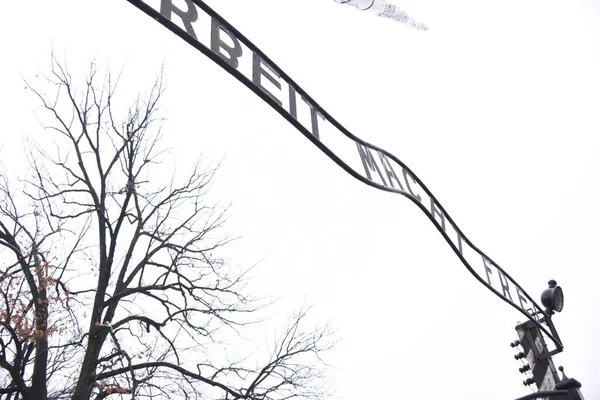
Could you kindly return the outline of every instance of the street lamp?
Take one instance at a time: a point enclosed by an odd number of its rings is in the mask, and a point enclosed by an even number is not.
[[[557,286],[557,282],[555,280],[551,280],[548,282],[549,288],[544,290],[541,296],[541,300],[542,304],[546,307],[546,312],[550,315],[554,314],[554,312],[561,312],[563,308],[564,302],[564,297],[563,292],[560,286]]]

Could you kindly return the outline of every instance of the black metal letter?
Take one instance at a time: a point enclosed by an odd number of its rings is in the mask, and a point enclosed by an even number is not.
[[[319,113],[318,112],[312,104],[302,96],[301,95],[302,100],[309,106],[310,110],[311,116],[312,134],[318,139],[320,139],[319,134],[318,121],[318,117],[321,117],[324,121],[324,117]]]
[[[417,201],[421,202],[421,198],[420,195],[414,193],[408,180],[408,172],[404,167],[403,169],[403,176],[407,187],[409,192]],[[412,176],[411,177],[412,181],[416,184],[416,182]]]
[[[387,158],[383,152],[379,151],[377,151],[379,155],[379,157],[382,163],[384,172],[387,176],[391,186],[394,187],[393,181],[392,178],[394,178],[397,182],[400,188],[400,190],[405,191],[401,183],[391,165],[388,158]]]
[[[263,62],[258,54],[253,53],[253,64],[252,79],[254,84],[258,87],[274,101],[280,106],[282,106],[282,102],[278,99],[264,87],[262,86],[261,81],[261,76],[266,77],[277,89],[281,89],[281,83],[275,78],[280,78],[280,75],[275,71],[267,64]],[[263,68],[263,65],[267,67],[268,71]],[[269,74],[269,71],[276,76]]]
[[[384,178],[379,169],[379,168],[368,147],[362,145],[358,142],[355,142],[363,165],[367,176],[370,181],[372,178],[369,170],[375,171],[376,170],[382,181],[385,186],[388,186]]]
[[[454,230],[456,231],[457,237],[458,249],[461,255],[463,254],[462,241],[463,243],[463,237],[456,226],[454,226]]]
[[[490,275],[492,272],[492,271],[489,267],[491,264],[490,260],[484,255],[482,255],[482,257],[484,265],[487,278],[489,285],[493,287],[492,283],[491,282]]]
[[[192,23],[196,21],[198,17],[197,9],[192,0],[184,0],[188,8],[188,10],[184,12],[184,11],[176,7],[172,4],[172,0],[161,0],[160,13],[168,19],[171,20],[171,14],[172,12],[181,18],[186,31],[192,37],[197,40],[197,37],[193,28]]]
[[[296,94],[296,90],[290,83],[289,88],[289,105],[290,110],[289,111],[291,115],[294,119],[297,119],[297,103]]]
[[[445,216],[443,212],[441,211],[436,203],[435,199],[432,197],[430,197],[430,202],[431,206],[430,208],[430,212],[434,219],[435,221],[435,217],[437,214],[440,218],[442,229],[444,232],[445,230]]]
[[[234,68],[238,68],[238,58],[242,56],[242,48],[237,38],[224,27],[219,20],[213,17],[211,25],[211,50],[218,55],[231,66]],[[220,32],[227,34],[233,43],[233,47],[229,46],[228,44],[221,40]],[[225,50],[227,55],[223,54],[220,49]]]
[[[510,298],[511,302],[513,301],[510,292],[510,290],[507,278],[503,274],[500,270],[501,269],[497,269],[504,297],[507,297],[506,295],[508,294],[508,298]]]
[[[526,298],[527,297],[524,297],[523,293],[518,285],[517,287],[516,285],[516,289],[521,307],[524,311],[525,311],[529,310],[526,307],[526,306],[528,302]]]

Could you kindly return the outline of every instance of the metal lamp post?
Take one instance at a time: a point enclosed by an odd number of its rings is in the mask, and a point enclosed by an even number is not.
[[[524,359],[527,363],[518,371],[529,376],[522,382],[526,386],[535,384],[539,391],[523,397],[516,400],[543,399],[572,400],[584,400],[583,396],[580,391],[581,383],[572,378],[567,378],[562,367],[556,368],[551,357],[562,350],[562,348],[549,351],[541,331],[535,323],[529,320],[514,327],[518,331],[519,340],[511,343],[511,348],[520,347],[521,351],[514,358],[518,360]],[[542,292],[541,303],[546,308],[543,318],[548,323],[554,313],[562,311],[564,304],[564,295],[562,289],[554,279],[548,282],[549,287]],[[554,325],[549,322],[551,329],[555,332]],[[558,371],[562,372],[562,377],[558,376]]]

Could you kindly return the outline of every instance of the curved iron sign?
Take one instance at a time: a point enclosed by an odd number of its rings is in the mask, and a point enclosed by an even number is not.
[[[201,0],[179,0],[176,5],[170,0],[127,0],[166,27],[222,67],[266,102],[338,165],[351,175],[366,184],[378,189],[403,195],[420,208],[436,227],[465,266],[479,282],[535,323],[554,343],[558,351],[562,351],[562,345],[549,316],[517,283],[512,277],[474,245],[463,233],[427,187],[405,164],[392,154],[353,135],[331,116],[282,70],[242,34]]]

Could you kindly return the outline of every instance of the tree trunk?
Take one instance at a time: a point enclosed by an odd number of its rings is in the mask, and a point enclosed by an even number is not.
[[[96,375],[97,361],[105,339],[106,339],[108,331],[106,329],[98,333],[93,327],[91,330],[85,355],[75,390],[71,400],[89,400],[94,383],[96,379]]]
[[[31,390],[32,398],[36,400],[47,400],[47,372],[48,350],[48,339],[44,336],[36,341],[34,365],[34,369],[32,377],[32,383]]]

